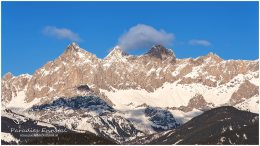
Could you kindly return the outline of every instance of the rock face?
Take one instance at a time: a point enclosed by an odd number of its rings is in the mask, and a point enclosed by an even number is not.
[[[207,103],[207,102],[201,94],[197,94],[192,98],[190,99],[188,105],[186,106],[179,107],[179,110],[181,110],[185,112],[188,112],[193,110],[194,109],[199,109],[201,110],[209,108],[210,104],[211,105],[213,104]]]
[[[251,83],[247,80],[245,82],[240,85],[238,90],[232,94],[230,101],[230,104],[233,105],[243,102],[246,99],[248,99],[256,95],[259,95],[259,87]]]
[[[82,109],[88,109],[89,111],[100,112],[108,111],[111,112],[116,111],[111,107],[104,101],[98,97],[92,96],[87,96],[81,97],[81,96],[79,97],[75,97],[67,99],[65,98],[60,98],[48,104],[44,104],[39,106],[33,106],[30,111],[35,111],[48,110],[48,109],[52,110],[62,108],[67,108],[75,110]]]
[[[167,50],[164,46],[160,45],[154,45],[146,54],[152,57],[158,58],[162,60],[168,59],[169,57],[171,58],[173,62],[177,60],[176,59],[175,55],[172,50],[168,49]]]
[[[169,129],[173,129],[179,127],[180,125],[175,119],[171,113],[169,111],[158,108],[151,107],[147,107],[144,112],[145,114],[145,116],[149,117],[149,121],[151,121],[153,123],[152,126],[153,129],[158,132],[159,131],[164,131]]]
[[[19,92],[23,92],[26,91],[29,82],[31,78],[31,75],[25,74],[15,77],[10,73],[8,73],[3,77],[1,86],[2,96],[1,100],[2,102],[2,106],[4,106],[12,100],[12,98],[17,96]]]
[[[95,66],[97,66],[100,61],[96,56],[83,50],[77,44],[71,43],[62,55],[55,60],[48,63],[34,73],[28,85],[28,89],[26,93],[27,98],[26,98],[28,102],[32,101],[35,98],[49,97],[51,98],[58,95],[61,95],[63,91],[80,85],[86,83],[86,85],[91,85],[95,80],[92,74],[96,70]]]
[[[129,141],[148,134],[177,128],[192,118],[212,108],[227,105],[231,105],[241,109],[250,111],[259,105],[259,60],[252,61],[244,60],[224,60],[215,54],[211,53],[197,58],[177,59],[173,51],[161,45],[154,45],[148,52],[143,55],[135,56],[127,54],[123,49],[117,46],[103,59],[101,59],[79,47],[76,43],[71,43],[57,59],[50,61],[30,75],[26,74],[18,76],[14,76],[10,73],[6,74],[2,79],[1,83],[2,95],[1,99],[2,103],[2,110],[8,109],[43,122],[62,125],[70,129],[75,130],[90,131],[104,137],[120,142]],[[258,113],[258,109],[253,111]]]
[[[52,101],[56,96],[63,97],[61,96],[71,97],[80,95],[78,91],[73,89],[83,85],[89,86],[93,92],[94,92],[112,105],[113,104],[104,94],[100,93],[100,89],[106,90],[110,91],[114,89],[143,89],[149,92],[152,92],[167,82],[173,83],[177,81],[180,84],[201,84],[210,87],[216,87],[227,83],[240,74],[245,75],[250,75],[250,78],[254,78],[258,79],[258,61],[240,61],[231,60],[225,61],[213,53],[194,59],[177,59],[171,49],[167,49],[161,45],[154,45],[145,55],[137,56],[132,56],[127,54],[120,48],[118,46],[113,49],[105,59],[101,60],[94,55],[80,48],[76,43],[72,43],[65,50],[63,54],[53,61],[49,62],[35,72],[32,76],[26,75],[26,79],[22,76],[14,77],[10,74],[7,74],[2,82],[2,101],[10,101],[12,97],[16,96],[17,92],[23,90],[26,95],[26,101],[30,102],[39,97],[44,102]],[[250,97],[253,95],[248,93],[243,93],[239,98],[241,99],[245,96]],[[68,90],[71,90],[70,95],[66,94]]]

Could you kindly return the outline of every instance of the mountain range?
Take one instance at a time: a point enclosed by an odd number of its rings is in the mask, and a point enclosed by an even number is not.
[[[93,54],[81,48],[75,43],[71,43],[59,57],[36,70],[32,75],[24,74],[17,76],[8,73],[1,78],[1,102],[2,120],[8,120],[28,122],[34,127],[40,123],[44,123],[56,127],[65,127],[71,135],[79,134],[89,138],[98,139],[96,143],[84,143],[87,144],[206,144],[258,144],[258,130],[259,96],[259,60],[225,60],[213,53],[195,58],[178,59],[172,49],[168,49],[161,45],[153,45],[148,52],[140,56],[130,55],[118,46],[114,47],[108,55],[103,59],[98,58]],[[2,142],[9,143],[27,144],[35,142],[35,140],[25,140],[4,127],[1,138]],[[58,144],[63,142],[59,142],[55,139],[47,139]],[[0,126],[9,127],[7,121]],[[61,134],[61,139],[67,139],[62,137],[67,135]]]

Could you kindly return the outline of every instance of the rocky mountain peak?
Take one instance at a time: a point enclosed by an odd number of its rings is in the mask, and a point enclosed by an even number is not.
[[[211,52],[206,55],[204,56],[201,56],[195,59],[197,61],[201,63],[203,62],[209,64],[219,63],[220,62],[224,60],[217,55],[217,54]]]
[[[169,57],[173,57],[175,60],[175,56],[172,50],[170,49],[166,49],[163,45],[157,44],[153,46],[146,54],[153,57],[159,58],[163,60],[167,59]]]
[[[230,105],[258,113],[259,98],[259,60],[253,61],[238,60],[217,62],[216,60],[221,59],[216,55],[212,53],[195,59],[179,59],[173,62],[176,58],[172,50],[168,49],[161,45],[154,45],[146,55],[134,56],[129,56],[118,46],[114,47],[106,58],[101,60],[94,55],[80,48],[75,42],[69,45],[61,56],[53,61],[49,62],[35,72],[32,76],[27,74],[13,77],[10,72],[3,77],[1,89],[2,97],[1,101],[2,109],[10,109],[24,116],[31,116],[47,123],[53,123],[67,126],[72,130],[78,130],[94,132],[101,135],[119,142],[131,140],[144,134],[151,134],[156,132],[169,130],[175,128],[191,119],[204,111],[214,107],[225,105]],[[192,130],[197,124],[185,126],[188,130]],[[183,113],[183,116],[176,118],[174,114]],[[221,126],[218,131],[222,131],[223,126]],[[195,129],[195,135],[199,129]],[[208,133],[213,132],[210,128]],[[208,113],[206,118],[210,117]],[[193,114],[185,114],[191,112]],[[171,112],[174,110],[178,112]]]
[[[123,50],[120,46],[115,46],[106,57],[105,59],[116,58],[123,58],[121,57],[126,56],[129,55],[125,52]]]
[[[80,49],[79,45],[77,43],[73,42],[70,44],[69,44],[65,51],[65,53],[67,53],[78,52]]]
[[[206,60],[208,59],[209,60],[217,62],[219,62],[223,60],[216,54],[212,52],[211,52],[209,53],[205,56],[204,56]]]
[[[11,80],[9,79],[13,78],[13,76],[11,72],[6,73],[3,77],[3,80]]]
[[[92,57],[96,58],[96,56],[88,52],[80,47],[77,43],[73,42],[69,45],[68,46],[64,52],[61,56],[61,58],[65,59],[66,60],[72,60],[70,59],[75,60],[73,59],[86,60],[84,59],[91,57],[92,59]]]
[[[212,57],[219,57],[216,53],[210,52],[205,56]]]

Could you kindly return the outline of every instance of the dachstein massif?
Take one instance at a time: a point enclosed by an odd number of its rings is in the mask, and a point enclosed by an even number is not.
[[[71,43],[57,59],[48,62],[42,67],[36,70],[32,75],[24,74],[17,76],[8,73],[1,78],[1,115],[2,123],[1,140],[2,144],[258,144],[259,138],[259,114],[259,60],[224,60],[212,53],[196,58],[178,59],[172,50],[160,45],[155,45],[145,54],[138,56],[128,55],[117,45],[103,60],[79,47],[76,43]]]

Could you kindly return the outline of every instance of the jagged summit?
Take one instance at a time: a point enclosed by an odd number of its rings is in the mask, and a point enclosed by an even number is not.
[[[115,46],[105,58],[105,59],[118,58],[123,58],[121,57],[126,56],[129,54],[125,52],[124,52],[122,48],[119,46]]]
[[[210,52],[205,56],[209,57],[214,58],[220,58],[216,53]]]
[[[208,109],[224,105],[231,105],[241,109],[259,113],[259,60],[255,61],[248,61],[238,60],[217,62],[212,59],[215,55],[211,53],[196,59],[179,59],[174,62],[175,56],[171,49],[167,49],[161,45],[154,45],[149,52],[143,55],[137,56],[127,56],[121,48],[117,46],[110,52],[107,59],[101,59],[79,47],[76,43],[71,43],[57,59],[50,61],[30,75],[13,76],[9,73],[1,83],[1,93],[2,97],[1,102],[2,110],[12,110],[11,117],[16,113],[26,117],[32,117],[48,124],[63,125],[72,130],[91,132],[104,137],[120,142],[126,142],[148,134],[152,134],[158,131],[167,131],[177,126],[177,122],[183,124],[194,117]],[[231,128],[220,126],[217,131],[223,131]],[[105,110],[109,104],[114,110]],[[192,130],[195,126],[187,126],[187,130]],[[38,106],[40,110],[32,110],[34,106]],[[197,134],[198,128],[194,132]]]
[[[6,73],[3,77],[3,80],[8,80],[12,78],[13,76],[14,75],[10,72]]]
[[[211,52],[206,55],[201,57],[204,61],[209,62],[214,62],[212,63],[219,62],[220,62],[224,59],[221,58],[216,54],[212,52]]]
[[[65,51],[66,52],[77,52],[81,49],[77,43],[73,42],[70,44],[69,44]]]
[[[175,55],[171,49],[166,49],[163,45],[157,44],[153,46],[146,54],[153,57],[159,58],[163,60],[167,59],[169,57],[173,57],[175,60]]]
[[[68,45],[68,46],[65,50],[63,54],[62,53],[61,58],[65,59],[64,58],[67,60],[68,59],[73,59],[71,58],[78,59],[76,58],[80,59],[84,59],[83,60],[87,58],[92,57],[96,58],[97,57],[93,54],[89,52],[84,49],[81,48],[77,43],[73,42],[72,43]]]

